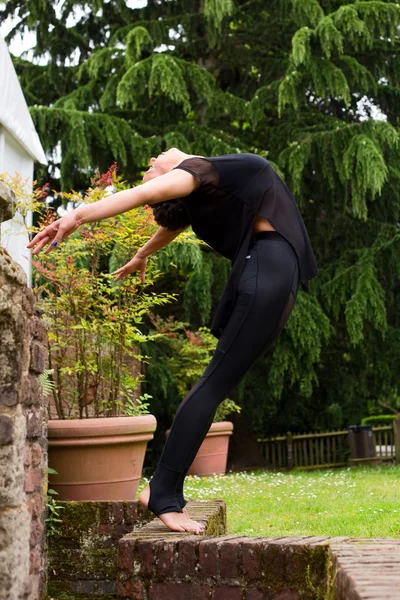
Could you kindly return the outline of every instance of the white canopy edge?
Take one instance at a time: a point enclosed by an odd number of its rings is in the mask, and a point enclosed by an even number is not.
[[[15,70],[6,43],[0,34],[0,122],[19,143],[34,160],[44,165],[48,165],[47,160],[32,119]]]

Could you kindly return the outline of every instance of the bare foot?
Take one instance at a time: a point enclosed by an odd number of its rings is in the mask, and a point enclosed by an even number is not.
[[[176,512],[163,513],[158,517],[170,530],[179,532],[188,531],[197,534],[204,532],[204,524],[195,521],[190,518],[186,508],[184,507],[182,513]],[[150,494],[149,484],[145,489],[141,491],[138,498],[140,503],[147,508]]]

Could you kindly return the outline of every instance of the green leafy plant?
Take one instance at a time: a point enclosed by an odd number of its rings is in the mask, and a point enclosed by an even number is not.
[[[48,489],[48,501],[46,505],[48,509],[48,516],[45,521],[47,526],[47,535],[51,537],[59,535],[58,524],[62,522],[59,511],[64,509],[65,507],[61,505],[58,505],[56,499],[52,496],[58,495],[58,492],[52,489]],[[47,468],[48,474],[59,474],[56,470],[50,467]]]
[[[55,387],[54,381],[51,378],[54,372],[54,369],[46,369],[39,375],[39,379],[42,386],[44,396],[48,396],[49,395],[54,391]]]
[[[214,417],[213,422],[218,422],[225,421],[228,416],[235,412],[240,413],[243,408],[240,406],[231,399],[227,398],[219,405],[216,412]]]
[[[141,363],[144,359],[139,344],[160,335],[145,335],[143,326],[146,315],[156,306],[161,306],[175,299],[174,294],[149,291],[161,274],[152,261],[148,264],[145,284],[135,275],[117,283],[109,273],[129,260],[157,228],[150,209],[141,208],[113,218],[84,226],[65,240],[49,254],[40,253],[34,260],[34,291],[48,329],[49,347],[49,368],[42,377],[42,386],[51,394],[57,417],[61,419],[125,415],[123,408],[128,400],[131,413],[140,414],[148,410],[142,401],[134,405],[141,378]],[[67,206],[95,202],[109,194],[110,186],[117,190],[127,187],[117,174],[115,163],[104,175],[96,173],[86,194],[74,191],[60,194],[62,200]],[[40,225],[46,224],[57,216],[46,208],[41,204]],[[17,196],[22,194],[20,185],[15,185]]]
[[[11,177],[8,173],[0,173],[0,180],[10,187],[16,195],[16,202],[13,208],[14,213],[17,212],[22,216],[25,224],[27,224],[27,216],[30,211],[40,210],[43,204],[43,199],[47,196],[48,190],[48,184],[46,183],[40,187],[35,179],[32,184],[29,178],[25,179],[18,173]]]
[[[150,403],[146,401],[149,400],[153,397],[146,393],[133,400],[131,399],[127,400],[122,410],[122,412],[128,416],[137,416],[145,414],[149,414],[151,412],[147,409],[150,405]]]

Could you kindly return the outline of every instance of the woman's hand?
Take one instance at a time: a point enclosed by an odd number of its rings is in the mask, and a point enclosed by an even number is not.
[[[145,279],[145,275],[147,263],[147,257],[140,257],[137,253],[134,258],[122,267],[111,274],[116,276],[115,281],[121,280],[128,276],[131,273],[135,271],[140,271],[140,275],[141,283],[144,284]]]
[[[33,238],[31,242],[27,246],[27,248],[34,248],[32,251],[32,255],[34,255],[41,251],[44,246],[48,243],[50,243],[49,247],[46,249],[45,254],[49,253],[57,244],[77,230],[81,223],[76,214],[75,215],[73,210],[72,212],[55,221],[46,227]]]

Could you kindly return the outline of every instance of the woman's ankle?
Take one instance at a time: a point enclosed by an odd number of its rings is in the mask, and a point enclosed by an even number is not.
[[[176,496],[175,492],[171,493],[166,493],[161,489],[160,489],[151,481],[149,482],[150,492],[148,506],[149,510],[154,513],[157,517],[163,513],[172,512],[183,512],[182,508],[179,503]]]

